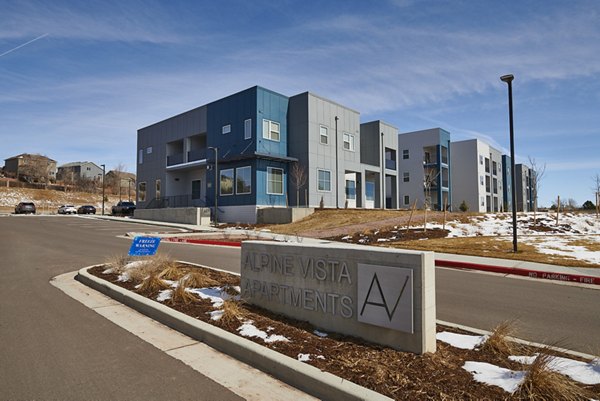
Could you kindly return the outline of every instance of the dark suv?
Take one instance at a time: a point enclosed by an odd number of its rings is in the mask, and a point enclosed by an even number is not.
[[[113,215],[132,216],[133,216],[134,212],[136,208],[135,204],[133,202],[123,201],[119,201],[116,205],[112,207],[111,211]]]
[[[28,213],[35,214],[36,212],[36,208],[34,203],[30,202],[20,202],[15,208],[15,214],[30,214]]]

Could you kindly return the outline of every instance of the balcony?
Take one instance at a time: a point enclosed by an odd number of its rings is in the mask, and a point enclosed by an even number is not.
[[[207,155],[207,153],[206,149],[198,149],[196,150],[192,150],[188,152],[188,162],[191,162],[206,159]]]
[[[182,153],[177,153],[179,154],[175,154],[167,156],[167,166],[177,165],[178,164],[182,164],[184,161],[184,154]]]

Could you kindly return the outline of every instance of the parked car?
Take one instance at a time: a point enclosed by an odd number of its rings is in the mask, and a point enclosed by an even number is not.
[[[77,210],[74,205],[63,205],[58,208],[58,214],[76,214],[77,212]]]
[[[82,205],[77,209],[77,213],[80,214],[94,214],[96,213],[96,209],[94,206],[90,205]]]
[[[134,212],[136,208],[135,203],[127,201],[119,201],[117,204],[112,207],[111,211],[113,215],[118,215],[127,216],[125,215],[133,216]]]
[[[28,213],[35,214],[36,212],[36,208],[34,203],[32,202],[20,202],[15,208],[15,214],[30,214]]]

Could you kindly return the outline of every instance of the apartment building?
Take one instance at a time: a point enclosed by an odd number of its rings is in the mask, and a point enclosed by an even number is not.
[[[138,208],[145,209],[171,207],[217,207],[220,222],[256,222],[257,209],[271,207],[302,206],[320,207],[384,207],[385,199],[390,198],[389,204],[394,206],[396,175],[390,160],[394,160],[397,143],[395,128],[380,122],[368,123],[362,128],[359,113],[344,106],[308,92],[290,97],[256,86],[138,130],[137,176],[138,180]],[[377,141],[366,143],[360,136],[372,136],[371,127],[375,125],[384,135],[377,135]],[[373,155],[373,148],[384,156],[377,163],[369,158],[363,163],[360,155]],[[298,180],[296,176],[298,171],[304,172],[304,180]]]
[[[515,164],[515,182],[517,211],[522,212],[534,211],[534,188],[533,186],[534,182],[533,171],[527,166],[523,164]]]
[[[502,167],[503,165],[501,152],[488,144],[478,139],[473,139],[456,142],[452,142],[450,147],[453,158],[451,173],[451,182],[453,195],[453,210],[458,210],[461,203],[465,201],[470,211],[485,212],[498,212],[504,210]]]
[[[434,210],[443,210],[444,206],[450,208],[453,199],[451,167],[451,154],[450,133],[440,128],[424,130],[398,134],[398,155],[399,193],[400,207],[408,208],[416,201],[417,208],[429,207]]]

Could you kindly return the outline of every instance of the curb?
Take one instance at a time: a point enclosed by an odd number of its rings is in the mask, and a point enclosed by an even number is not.
[[[197,320],[157,302],[127,290],[90,274],[86,271],[93,266],[89,266],[79,270],[76,279],[82,283],[114,299],[161,323],[208,345],[217,350],[258,369],[310,395],[325,400],[376,400],[387,401],[392,400],[383,395],[284,355],[204,322]]]
[[[600,277],[566,273],[549,272],[536,270],[490,265],[468,262],[454,261],[435,259],[435,266],[461,269],[476,270],[504,274],[522,276],[530,278],[557,281],[562,281],[583,284],[600,285]],[[169,242],[224,246],[241,247],[241,242],[232,242],[213,240],[192,239],[176,238],[163,239]]]
[[[477,270],[495,273],[523,276],[531,278],[559,281],[573,282],[583,284],[600,285],[600,277],[573,274],[569,273],[563,273],[549,272],[518,268],[497,266],[466,262],[442,260],[436,258],[435,263],[436,267],[444,267],[464,269]]]

